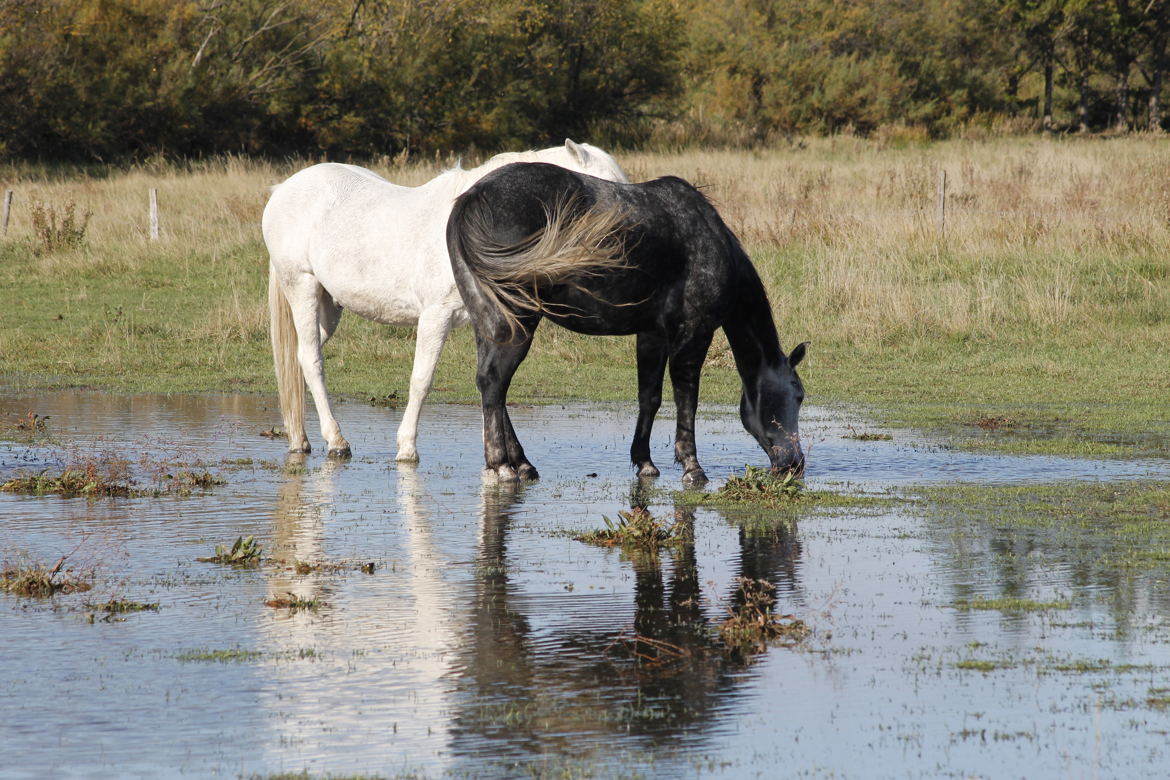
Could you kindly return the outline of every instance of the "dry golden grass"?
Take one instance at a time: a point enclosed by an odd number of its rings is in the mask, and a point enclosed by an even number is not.
[[[979,143],[959,141],[894,149],[848,137],[813,141],[805,147],[753,153],[705,151],[674,155],[627,155],[621,159],[637,179],[672,173],[701,184],[758,261],[781,318],[812,318],[838,338],[853,344],[875,344],[923,333],[987,339],[1006,327],[1041,330],[1069,326],[1106,326],[1120,317],[1159,323],[1170,302],[1165,281],[1170,253],[1170,162],[1163,138],[1138,136],[1120,139],[1066,140],[1018,139]],[[938,208],[939,172],[946,171],[945,227],[939,229]]]

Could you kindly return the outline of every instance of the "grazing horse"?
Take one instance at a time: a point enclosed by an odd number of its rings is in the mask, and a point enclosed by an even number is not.
[[[336,330],[343,308],[382,324],[417,325],[417,340],[408,401],[397,435],[397,461],[417,461],[417,425],[422,405],[429,392],[441,350],[451,329],[468,321],[452,275],[445,240],[447,218],[455,198],[488,172],[518,160],[542,161],[618,181],[628,181],[612,156],[593,146],[566,140],[565,145],[536,151],[500,154],[471,171],[455,168],[416,188],[395,185],[365,168],[328,162],[304,169],[275,187],[262,216],[263,236],[270,256],[269,305],[273,353],[282,415],[292,453],[311,451],[304,424],[304,387],[307,383],[317,409],[329,456],[348,457],[351,451],[331,410],[324,381],[322,346]]]
[[[765,288],[740,243],[704,195],[680,178],[668,177],[640,184],[611,183],[548,165],[517,163],[496,170],[460,196],[451,212],[447,234],[453,272],[475,330],[478,356],[477,383],[483,401],[485,466],[502,480],[537,479],[537,471],[526,458],[504,406],[510,381],[529,349],[534,331],[542,316],[570,330],[586,334],[636,335],[639,411],[630,453],[639,476],[658,476],[649,448],[652,424],[660,405],[664,373],[668,364],[677,408],[675,455],[689,483],[707,480],[697,459],[694,429],[700,372],[716,328],[723,327],[742,381],[740,413],[743,424],[769,456],[773,470],[800,473],[805,463],[798,436],[798,412],[805,393],[795,368],[805,354],[806,342],[787,355],[781,350]]]

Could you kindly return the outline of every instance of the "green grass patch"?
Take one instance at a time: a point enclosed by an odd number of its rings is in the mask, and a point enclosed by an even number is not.
[[[961,611],[984,610],[1014,613],[1031,612],[1040,612],[1058,610],[1071,609],[1071,603],[1067,601],[1037,601],[1021,598],[976,598],[968,600],[960,600],[954,603],[955,608]]]
[[[237,648],[212,650],[208,649],[191,650],[180,653],[175,658],[181,662],[241,663],[254,661],[260,659],[263,655],[262,651],[246,650]]]

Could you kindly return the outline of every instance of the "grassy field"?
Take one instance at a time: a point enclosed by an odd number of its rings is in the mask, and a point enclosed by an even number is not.
[[[880,421],[940,429],[968,445],[1018,451],[1132,455],[1170,453],[1170,159],[1164,138],[1140,136],[1116,139],[959,141],[899,147],[845,137],[760,152],[623,153],[617,156],[635,181],[673,173],[702,185],[748,248],[768,285],[784,346],[811,340],[810,357],[801,369],[811,403],[867,406]],[[269,187],[307,163],[276,165],[230,159],[99,172],[0,166],[0,188],[14,191],[12,220],[0,245],[0,381],[11,387],[85,387],[121,391],[274,392],[265,311],[266,260],[258,223]],[[584,338],[546,326],[515,382],[512,400],[547,401],[559,398],[632,399],[635,393],[632,339]],[[330,390],[359,398],[406,392],[414,332],[347,318],[326,351]],[[440,366],[434,400],[473,402],[474,351],[469,329],[456,332]],[[719,337],[704,376],[705,399],[726,404],[739,398],[730,353]],[[33,225],[34,204],[60,224],[72,204],[76,221],[91,213],[78,242],[52,246],[47,231]],[[372,166],[398,183],[421,184],[453,161],[385,162]],[[158,188],[162,240],[149,241],[147,206],[149,187]],[[945,225],[939,225],[939,171],[946,171]]]

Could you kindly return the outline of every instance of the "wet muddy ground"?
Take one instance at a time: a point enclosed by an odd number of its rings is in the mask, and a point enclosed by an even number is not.
[[[653,450],[664,475],[647,491],[626,466],[632,408],[585,405],[513,408],[512,418],[542,480],[514,489],[483,480],[479,410],[437,405],[424,411],[417,468],[392,461],[398,411],[346,402],[338,414],[356,457],[339,465],[315,453],[300,463],[285,463],[284,444],[259,435],[279,419],[261,396],[139,397],[68,393],[0,396],[0,419],[46,414],[53,442],[0,442],[0,478],[90,456],[125,458],[140,486],[158,485],[192,464],[220,476],[225,483],[187,496],[88,499],[0,494],[0,559],[66,563],[94,589],[45,599],[0,594],[0,777],[266,776],[278,773],[428,777],[602,776],[607,777],[1161,777],[1170,765],[1170,598],[1164,571],[1112,578],[1086,577],[1060,541],[1037,534],[1016,550],[916,498],[918,486],[1170,479],[1170,463],[970,454],[897,430],[891,439],[855,439],[875,430],[834,410],[808,409],[809,488],[892,501],[834,508],[748,509],[697,507],[675,495],[682,475],[670,460],[670,421],[660,417]],[[812,635],[753,654],[729,654],[714,637],[744,575],[776,585],[779,609],[807,623]],[[648,558],[572,539],[643,500],[652,512],[694,524],[694,543]],[[707,409],[699,423],[699,453],[714,488],[764,458],[730,409]],[[263,547],[261,566],[241,568],[195,560],[250,534]],[[96,609],[113,598],[158,605],[142,612],[108,614]],[[652,659],[635,636],[673,649]]]

